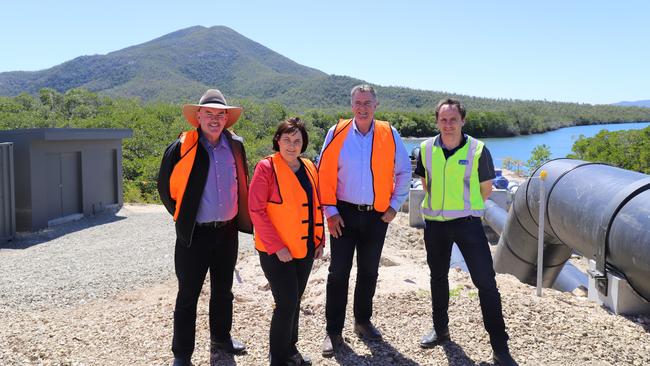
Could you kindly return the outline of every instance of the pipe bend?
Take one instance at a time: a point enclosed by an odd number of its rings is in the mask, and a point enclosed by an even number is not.
[[[650,275],[650,207],[650,193],[650,176],[602,164],[564,158],[548,161],[533,172],[533,178],[538,177],[541,170],[547,170],[549,176],[545,181],[530,179],[518,190],[505,224],[495,259],[495,269],[500,272],[512,273],[522,281],[529,280],[536,261],[536,241],[539,222],[539,184],[545,184],[547,198],[545,222],[545,265],[564,263],[570,256],[571,251],[576,250],[591,259],[597,253],[604,258],[601,262],[616,268],[627,277],[631,285],[648,282]],[[636,291],[650,300],[650,284],[637,286]],[[548,275],[557,276],[556,272],[549,269]],[[555,247],[550,244],[564,244]],[[545,284],[547,274],[545,269]]]

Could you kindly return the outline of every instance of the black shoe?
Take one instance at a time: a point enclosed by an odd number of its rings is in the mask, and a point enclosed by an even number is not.
[[[425,348],[432,348],[438,345],[450,340],[450,335],[447,327],[444,331],[439,334],[436,333],[435,329],[432,329],[431,332],[421,338],[420,343],[420,347]]]
[[[504,366],[518,366],[518,363],[514,360],[510,354],[508,349],[500,351],[493,351],[493,360],[494,364]]]
[[[174,357],[173,364],[172,366],[193,366],[192,362],[191,361],[191,357]]]
[[[288,365],[303,366],[311,366],[312,364],[310,357],[303,355],[299,352],[291,356],[289,360]]]
[[[370,322],[362,324],[355,322],[354,331],[359,337],[364,338],[370,340],[381,340],[382,336],[379,330]]]
[[[333,335],[327,334],[324,339],[322,345],[322,357],[332,357],[335,352],[335,348],[341,346],[344,342],[343,338],[341,334],[337,334]]]
[[[210,349],[212,354],[216,353],[221,350],[233,354],[243,354],[246,350],[246,346],[241,342],[232,338],[227,341],[211,341],[211,347]]]

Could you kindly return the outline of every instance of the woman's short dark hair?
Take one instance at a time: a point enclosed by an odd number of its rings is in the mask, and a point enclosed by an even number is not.
[[[308,145],[308,137],[306,129],[303,121],[298,117],[293,117],[281,122],[278,126],[274,136],[273,137],[273,151],[279,151],[279,146],[278,142],[282,134],[287,134],[291,135],[297,131],[300,131],[302,138],[302,144],[301,153],[304,153]]]

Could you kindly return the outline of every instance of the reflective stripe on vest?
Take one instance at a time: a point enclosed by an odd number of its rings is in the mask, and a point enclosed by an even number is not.
[[[266,212],[271,222],[285,245],[289,250],[293,258],[300,259],[305,257],[307,253],[307,244],[309,229],[309,221],[308,202],[306,194],[296,175],[290,168],[279,153],[266,157],[271,160],[281,199],[279,203],[267,202]],[[300,158],[304,165],[312,187],[313,217],[314,221],[313,240],[316,248],[322,243],[324,234],[323,215],[318,196],[318,175],[317,170],[313,163],[307,159]],[[259,237],[255,234],[255,245],[258,250],[266,252],[266,247]]]
[[[375,120],[371,156],[371,168],[373,179],[374,207],[376,211],[383,212],[388,209],[394,186],[395,144],[393,133],[389,123],[384,121]],[[336,205],[337,201],[336,194],[337,190],[339,157],[344,142],[352,126],[352,120],[339,120],[334,131],[332,139],[324,149],[319,164],[318,171],[320,183],[320,195],[323,205]]]
[[[179,138],[181,143],[180,152],[180,160],[176,163],[170,176],[169,188],[171,198],[176,202],[176,206],[174,214],[174,221],[176,221],[178,217],[190,174],[193,166],[196,155],[198,142],[198,134],[197,130],[190,130],[192,131],[183,132]]]
[[[483,217],[484,209],[484,203],[480,190],[480,183],[478,177],[478,160],[481,155],[484,143],[468,135],[466,144],[446,160],[441,146],[440,135],[433,138],[425,140],[421,145],[421,159],[426,170],[426,180],[428,189],[422,202],[421,211],[424,218],[428,220],[441,221],[470,216]]]

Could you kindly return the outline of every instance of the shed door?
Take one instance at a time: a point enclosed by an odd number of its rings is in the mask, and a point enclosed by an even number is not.
[[[47,186],[48,196],[48,220],[82,212],[81,199],[81,161],[79,152],[68,152],[64,153],[47,154],[47,165],[49,181]]]
[[[82,212],[81,199],[81,161],[79,152],[74,152],[72,153],[61,153],[61,181],[62,187],[61,191],[62,201],[62,216],[66,216],[68,215]]]
[[[118,179],[117,174],[117,152],[114,148],[110,150],[106,150],[96,155],[96,160],[93,164],[93,172],[96,184],[93,189],[99,202],[101,205],[114,204],[118,203],[117,194],[117,183]]]

